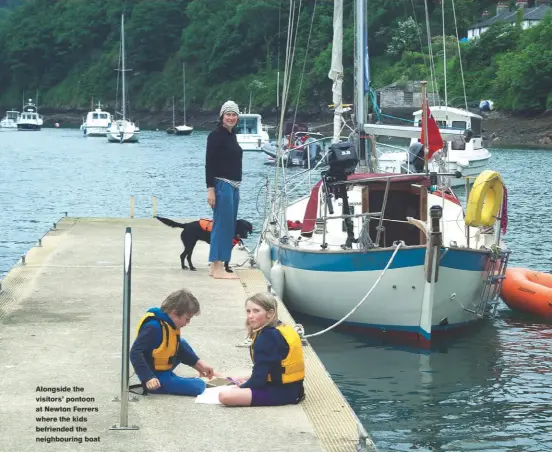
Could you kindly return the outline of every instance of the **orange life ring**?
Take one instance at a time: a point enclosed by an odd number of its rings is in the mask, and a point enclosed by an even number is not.
[[[552,274],[541,272],[532,271],[528,269],[520,268],[509,268],[506,272],[506,277],[503,283],[501,291],[501,296],[505,303],[511,308],[537,315],[546,319],[552,319]]]

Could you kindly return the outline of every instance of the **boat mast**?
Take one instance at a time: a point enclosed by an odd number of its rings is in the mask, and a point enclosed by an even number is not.
[[[185,86],[185,63],[183,63],[183,118],[184,122],[183,125],[186,125],[186,105]]]
[[[364,124],[366,119],[365,102],[365,94],[369,87],[367,68],[365,64],[367,56],[366,27],[366,0],[355,0],[355,6],[356,12],[355,16],[356,46],[356,62],[355,104],[354,108],[355,114],[355,129],[358,135],[356,142],[356,149],[360,162],[361,167],[366,165],[366,143],[364,129]]]
[[[126,100],[125,91],[126,93],[125,84],[125,53],[124,30],[124,14],[122,14],[121,19],[121,47],[122,69],[122,112],[123,120],[127,119],[126,118]]]
[[[175,127],[175,109],[174,96],[172,96],[172,124],[173,130]]]
[[[342,107],[343,103],[342,96],[343,70],[342,56],[343,30],[343,0],[334,0],[333,25],[333,31],[332,54],[331,67],[328,76],[334,82],[332,88],[333,95],[332,98],[334,110],[333,131],[332,143],[339,143],[342,123]]]

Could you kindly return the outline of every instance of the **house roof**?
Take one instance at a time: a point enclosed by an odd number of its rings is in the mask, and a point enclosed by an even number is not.
[[[472,26],[468,29],[474,29],[488,27],[494,23],[500,21],[515,23],[516,20],[517,10],[512,11],[506,11],[493,17],[491,17]],[[540,5],[532,8],[524,8],[523,21],[539,21],[543,19],[548,12],[552,13],[552,7],[548,5]]]

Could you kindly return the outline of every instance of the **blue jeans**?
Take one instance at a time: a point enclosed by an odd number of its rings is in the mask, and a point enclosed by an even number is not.
[[[149,393],[156,394],[168,394],[190,396],[196,396],[200,394],[205,390],[206,386],[205,382],[201,379],[197,378],[185,378],[177,375],[171,370],[169,371],[156,371],[155,374],[162,386],[156,390],[148,390]]]
[[[230,261],[232,249],[232,241],[235,235],[235,228],[237,217],[239,202],[239,189],[226,182],[215,179],[215,206],[213,210],[213,218],[214,222],[211,234],[211,238],[209,258],[209,262],[221,261],[226,262]]]

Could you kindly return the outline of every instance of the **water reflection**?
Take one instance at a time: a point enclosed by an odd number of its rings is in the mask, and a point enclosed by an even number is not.
[[[379,450],[479,451],[505,449],[544,450],[552,446],[549,430],[551,385],[550,373],[550,358],[544,363],[538,358],[547,353],[545,344],[550,345],[550,330],[536,328],[532,335],[521,327],[520,336],[528,334],[535,345],[534,352],[524,351],[520,345],[525,343],[503,324],[508,321],[503,319],[477,325],[463,337],[446,343],[435,344],[430,352],[403,348],[343,332],[331,332],[312,339],[313,347],[373,438]],[[308,332],[313,332],[322,327],[302,319]],[[523,424],[517,424],[520,418],[524,419]]]

